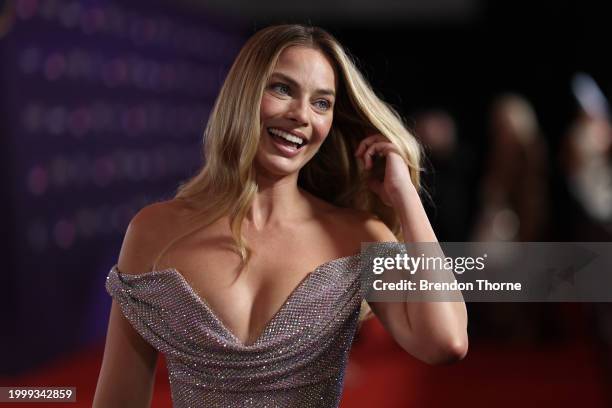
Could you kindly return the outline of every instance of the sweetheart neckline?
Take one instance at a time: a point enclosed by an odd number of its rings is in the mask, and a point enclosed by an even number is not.
[[[239,338],[234,333],[219,316],[204,297],[197,293],[195,290],[177,268],[171,267],[159,270],[155,270],[139,274],[134,274],[122,273],[118,268],[116,264],[113,268],[119,276],[126,277],[130,280],[136,280],[142,278],[158,275],[169,274],[178,278],[182,285],[189,293],[209,314],[218,324],[222,331],[233,339],[237,346],[244,349],[248,349],[255,348],[264,337],[271,325],[288,306],[287,306],[299,290],[306,285],[316,273],[325,267],[331,265],[336,262],[347,260],[360,256],[360,252],[355,254],[333,259],[319,265],[305,275],[303,279],[294,287],[281,305],[264,326],[253,342],[247,343]]]

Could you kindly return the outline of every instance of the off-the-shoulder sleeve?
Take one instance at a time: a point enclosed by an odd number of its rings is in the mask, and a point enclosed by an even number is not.
[[[201,354],[201,340],[208,339],[213,346],[211,351],[215,352],[224,350],[223,344],[228,340],[219,329],[220,322],[204,310],[201,300],[192,291],[185,280],[172,270],[154,271],[136,275],[121,273],[115,264],[108,274],[105,285],[108,292],[121,308],[122,313],[140,335],[155,348],[162,353],[179,358],[193,358]]]
[[[170,343],[172,339],[164,335],[169,332],[165,328],[169,319],[168,312],[164,306],[165,299],[159,297],[170,295],[160,290],[166,277],[155,272],[139,275],[122,274],[115,264],[110,271],[107,277],[105,286],[107,291],[121,308],[122,313],[140,335],[155,348],[162,352],[168,352],[172,347]]]

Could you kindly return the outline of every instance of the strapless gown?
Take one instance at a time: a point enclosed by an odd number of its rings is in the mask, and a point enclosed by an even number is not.
[[[365,297],[364,286],[359,276],[360,255],[356,254],[324,263],[304,278],[269,322],[254,343],[246,346],[225,326],[205,300],[201,299],[180,273],[173,268],[134,275],[121,273],[114,265],[106,279],[106,289],[120,306],[124,315],[143,338],[166,357],[174,407],[277,407],[316,408],[337,407],[341,396],[347,359],[357,326],[361,301]]]

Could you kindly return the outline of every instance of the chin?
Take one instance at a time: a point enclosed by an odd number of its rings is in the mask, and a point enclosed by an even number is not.
[[[260,173],[265,175],[285,177],[300,171],[300,167],[293,160],[264,153],[263,155],[259,154],[255,158],[255,169]]]

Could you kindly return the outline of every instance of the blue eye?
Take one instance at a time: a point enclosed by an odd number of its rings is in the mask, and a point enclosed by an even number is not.
[[[315,104],[319,109],[323,110],[327,110],[331,107],[331,103],[329,101],[325,100],[319,100],[315,102]]]
[[[281,94],[285,95],[289,94],[289,87],[286,85],[282,83],[276,83],[271,86],[272,89]]]

